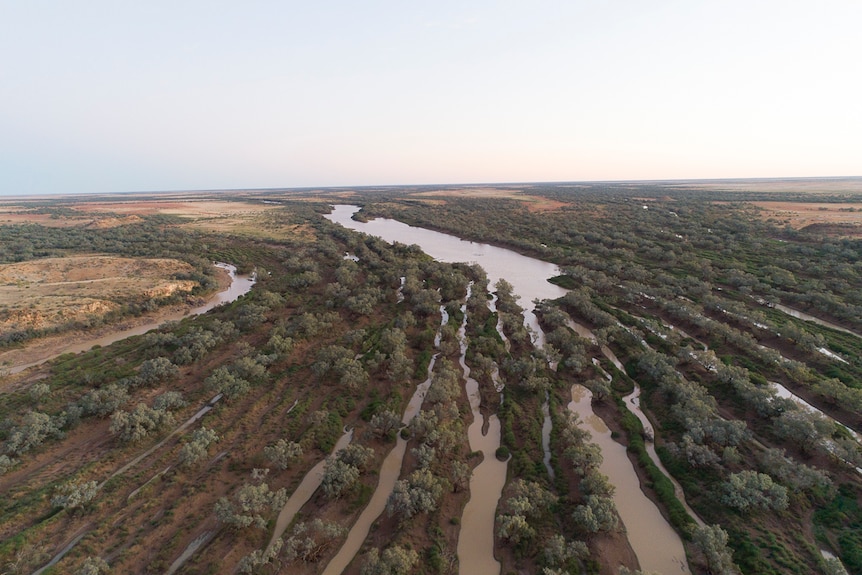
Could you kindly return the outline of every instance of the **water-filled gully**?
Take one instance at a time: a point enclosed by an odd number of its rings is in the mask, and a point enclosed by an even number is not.
[[[474,262],[483,267],[491,285],[504,278],[513,286],[514,292],[524,302],[562,297],[567,290],[546,281],[560,273],[556,265],[525,256],[504,248],[466,241],[447,234],[410,226],[394,220],[380,218],[365,222],[354,221],[351,216],[359,210],[358,206],[337,205],[327,219],[348,228],[379,237],[387,241],[418,245],[427,253],[438,260],[451,263]],[[612,440],[606,426],[591,410],[589,391],[578,384],[572,388],[573,400],[569,405],[589,427],[597,444],[601,447],[604,459],[601,470],[616,488],[614,499],[631,544],[643,569],[669,573],[688,572],[682,540],[642,491],[636,474],[623,446]],[[493,482],[505,481],[505,468],[503,465],[496,475],[485,480],[475,470],[470,493],[493,493],[497,490]],[[545,336],[532,309],[524,312],[525,324],[536,336],[534,343],[541,345]],[[493,515],[480,530],[468,530],[465,524],[466,508],[461,533],[470,534],[472,542],[483,536],[493,539]],[[603,346],[601,351],[619,369],[624,368],[611,350]],[[499,564],[495,562],[472,573],[499,573]],[[592,337],[588,329],[573,323],[574,328],[581,336]],[[459,559],[462,564],[470,557],[460,555],[463,547],[459,540]],[[491,441],[494,435],[490,431],[482,440]],[[473,421],[481,421],[481,414]]]
[[[186,317],[200,315],[219,305],[232,302],[242,295],[248,293],[256,282],[255,274],[236,276],[236,266],[223,263],[215,263],[214,266],[228,272],[231,282],[228,288],[215,294],[204,304],[186,311],[176,312],[152,321],[131,328],[115,330],[103,335],[58,348],[51,356],[41,358],[37,361],[9,368],[8,373],[13,374],[28,368],[45,362],[67,353],[75,354],[89,350],[95,346],[105,347],[115,342],[132,336],[141,335],[170,321],[178,321]]]

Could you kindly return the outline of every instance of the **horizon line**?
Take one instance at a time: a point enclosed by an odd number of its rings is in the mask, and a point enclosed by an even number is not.
[[[839,180],[862,180],[862,174],[852,176],[781,176],[759,177],[704,178],[638,179],[616,180],[565,180],[543,181],[501,181],[438,183],[335,185],[322,185],[279,187],[259,187],[179,189],[145,190],[133,190],[110,192],[53,192],[11,195],[0,194],[2,200],[40,197],[45,198],[52,198],[74,196],[94,196],[184,194],[222,193],[237,192],[266,192],[289,191],[374,189],[435,187],[443,188],[460,187],[511,186],[561,185],[568,184],[660,184],[713,183],[727,182],[732,183],[759,182]]]

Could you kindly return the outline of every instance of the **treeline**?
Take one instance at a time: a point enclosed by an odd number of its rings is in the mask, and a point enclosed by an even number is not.
[[[859,444],[839,425],[780,396],[769,382],[780,382],[827,412],[859,429],[858,405],[862,383],[860,338],[793,318],[769,306],[780,302],[862,332],[862,241],[821,237],[767,223],[736,194],[703,194],[660,186],[617,186],[611,194],[602,189],[530,188],[529,192],[565,203],[551,210],[533,212],[516,200],[441,197],[445,203],[429,206],[409,197],[388,196],[385,203],[366,202],[363,217],[389,217],[478,241],[501,245],[562,265],[563,275],[556,281],[572,291],[562,300],[539,305],[549,343],[543,356],[558,360],[560,374],[594,386],[596,401],[621,394],[590,371],[589,358],[597,349],[572,333],[556,307],[593,329],[599,343],[611,346],[643,388],[642,402],[655,419],[658,449],[665,465],[683,485],[690,504],[718,531],[682,531],[700,541],[699,552],[707,554],[704,544],[724,541],[732,552],[716,557],[713,572],[734,572],[733,562],[745,573],[841,572],[795,538],[793,532],[811,527],[808,510],[816,510],[818,541],[839,554],[851,573],[862,572],[858,529],[835,520],[838,507],[859,518],[847,505],[848,493],[861,494],[855,469],[862,461]],[[518,375],[512,389],[553,389],[555,377],[524,364],[510,363]],[[512,459],[518,474],[526,478],[540,468],[537,454],[520,453],[513,433],[510,446],[522,460]],[[508,532],[531,535],[529,518],[517,519],[503,506]],[[515,420],[537,442],[536,424],[519,412]],[[771,193],[768,199],[786,201],[794,198]],[[779,526],[769,520],[772,514],[782,518]],[[502,412],[519,407],[514,400]]]
[[[568,205],[549,211],[530,212],[521,201],[497,199],[446,198],[446,203],[431,209],[411,201],[383,204],[367,204],[360,215],[394,217],[411,224],[445,231],[473,240],[499,244],[566,266],[580,266],[605,273],[613,281],[632,281],[661,286],[681,294],[727,286],[752,295],[797,306],[862,330],[862,292],[857,288],[862,282],[862,244],[859,240],[816,236],[775,226],[758,218],[754,209],[742,204],[716,203],[677,195],[676,190],[665,190],[660,198],[649,202],[640,201],[640,190],[629,190],[627,198],[572,192],[556,197]]]

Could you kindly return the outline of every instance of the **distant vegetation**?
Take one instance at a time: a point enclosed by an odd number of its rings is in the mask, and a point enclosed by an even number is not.
[[[531,185],[527,202],[514,195],[480,198],[435,187],[365,189],[352,196],[279,192],[238,193],[233,199],[279,201],[266,216],[272,223],[303,227],[294,237],[255,238],[190,229],[180,217],[146,216],[139,222],[101,230],[21,224],[0,226],[0,263],[84,253],[173,258],[190,263],[203,290],[212,289],[212,259],[258,271],[258,283],[248,295],[207,314],[81,354],[64,356],[0,382],[0,560],[6,573],[32,573],[78,534],[83,537],[59,563],[57,572],[164,573],[189,545],[204,540],[182,572],[301,573],[311,565],[318,572],[335,553],[374,491],[381,463],[399,436],[409,439],[404,468],[386,507],[348,573],[455,573],[460,519],[478,457],[468,446],[469,407],[459,364],[461,305],[466,302],[467,363],[479,384],[483,409],[499,415],[503,433],[498,459],[511,458],[494,528],[503,573],[618,573],[600,559],[628,549],[607,478],[597,470],[602,456],[579,421],[566,410],[574,382],[591,388],[595,409],[630,452],[644,488],[684,539],[694,573],[840,573],[841,566],[820,556],[820,548],[839,556],[848,572],[862,575],[862,451],[851,430],[862,430],[862,240],[789,227],[760,213],[749,200],[814,201],[809,194],[643,184]],[[491,286],[478,265],[436,263],[417,248],[356,234],[322,219],[329,203],[361,203],[363,218],[386,217],[515,250],[560,265],[565,297],[536,304],[548,345],[536,351],[520,315],[522,306],[506,281]],[[306,473],[330,454],[345,429],[353,429],[352,445],[326,460],[321,487],[273,547],[269,543],[277,515]],[[402,430],[400,414],[437,354],[422,411]],[[637,382],[656,433],[649,437],[621,399]],[[645,448],[651,441],[705,527],[697,525]],[[543,460],[541,407],[547,394],[552,423],[550,476]],[[774,381],[822,410],[820,415],[778,395]],[[862,195],[833,192],[815,198],[821,203],[860,202]],[[69,217],[74,201],[36,206],[57,218]],[[843,329],[796,319],[781,310],[786,305]],[[599,347],[606,344],[624,363],[624,372],[604,359]],[[570,327],[571,319],[592,329],[596,342],[579,337]],[[498,296],[496,313],[487,308],[491,291]],[[502,402],[492,379],[506,384]],[[441,328],[441,306],[451,319]]]

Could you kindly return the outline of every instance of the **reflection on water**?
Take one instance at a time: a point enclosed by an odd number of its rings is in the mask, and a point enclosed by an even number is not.
[[[307,502],[322,483],[327,457],[317,463],[303,478],[300,484],[290,496],[287,502],[278,515],[274,532],[269,544],[270,547],[283,534],[303,505]],[[348,446],[352,439],[353,433],[352,429],[343,434],[335,444],[331,457]]]
[[[557,265],[525,256],[504,248],[468,241],[443,233],[411,226],[395,220],[379,218],[366,222],[360,222],[350,219],[360,208],[352,205],[335,205],[332,213],[325,216],[329,220],[350,229],[379,237],[389,242],[397,242],[408,245],[415,244],[420,246],[424,252],[440,261],[450,263],[477,263],[484,269],[492,287],[500,279],[504,278],[516,288],[515,293],[519,296],[522,307],[529,308],[534,299],[556,299],[566,294],[567,290],[548,282],[549,278],[561,275]],[[536,334],[540,333],[536,316],[528,310],[525,314],[525,324]],[[543,342],[539,340],[534,342],[540,346]]]
[[[350,530],[344,543],[335,556],[327,565],[323,575],[339,575],[344,571],[360,550],[368,535],[373,524],[382,513],[400,475],[403,460],[406,450],[407,442],[399,433],[396,445],[385,458],[380,470],[378,484],[372,497]],[[405,425],[409,425],[414,417],[418,414],[431,383],[433,370],[438,354],[434,354],[429,363],[426,380],[418,385],[403,414],[401,422]],[[440,328],[448,322],[448,315],[444,315]]]
[[[484,418],[480,410],[481,399],[478,382],[470,376],[471,371],[466,362],[466,303],[461,308],[464,318],[458,334],[461,344],[461,354],[459,360],[466,382],[465,387],[474,420],[468,428],[468,438],[471,451],[480,451],[483,456],[482,462],[474,469],[470,482],[470,498],[463,509],[457,551],[460,575],[480,574],[485,575],[500,574],[501,566],[494,556],[494,527],[496,510],[506,479],[508,461],[499,461],[495,454],[500,445],[501,423],[495,414],[489,415],[487,432],[483,435]],[[470,287],[466,298],[470,298]]]
[[[557,299],[566,294],[566,290],[546,281],[560,274],[558,266],[519,254],[503,248],[470,242],[442,233],[410,226],[394,220],[380,218],[364,223],[351,220],[352,216],[360,209],[356,206],[337,205],[327,219],[351,229],[377,236],[387,241],[419,245],[422,250],[440,261],[451,263],[478,263],[485,270],[492,285],[504,277],[512,286],[523,307],[536,299]],[[612,440],[607,426],[594,414],[590,405],[591,393],[584,387],[576,384],[572,389],[572,400],[568,408],[581,415],[581,419],[593,430],[594,439],[601,449],[604,459],[601,470],[616,488],[614,499],[634,550],[643,569],[667,574],[689,572],[681,539],[655,506],[643,493],[633,467],[626,454],[626,448]],[[542,346],[542,332],[534,313],[525,311],[525,323],[536,335],[535,345]],[[493,521],[479,532],[467,529],[462,520],[462,533],[470,533],[470,538],[493,536]],[[624,368],[611,350],[603,345],[602,352],[619,370]],[[589,330],[573,323],[573,328],[581,335],[595,340]],[[478,574],[500,572],[489,566],[487,571],[473,571]],[[498,473],[505,480],[505,469]]]
[[[845,429],[858,441],[860,440],[859,433],[839,422],[821,410],[809,403],[799,396],[795,394],[778,382],[770,382],[770,384],[776,391],[777,396],[786,399],[790,399],[799,405],[805,410],[813,413],[817,413],[829,420]]]
[[[671,482],[674,488],[674,492],[677,498],[699,526],[705,526],[706,524],[700,517],[688,504],[682,487],[664,466],[657,454],[654,441],[649,440],[645,442],[645,449],[652,460],[659,469]],[[645,433],[648,438],[654,438],[655,434],[651,423],[642,410],[640,406],[640,398],[641,390],[639,386],[635,385],[634,391],[623,398],[624,401],[629,408],[641,422]]]
[[[666,575],[674,573],[688,573],[688,567],[682,541],[662,515],[654,503],[646,497],[640,487],[639,480],[627,455],[626,448],[612,439],[611,434],[604,422],[593,411],[591,405],[592,393],[582,385],[574,384],[571,391],[572,401],[568,406],[569,410],[577,414],[591,432],[593,441],[600,446],[603,460],[599,468],[602,473],[609,477],[615,488],[613,498],[632,547],[636,554],[641,568],[646,571],[655,571]]]

